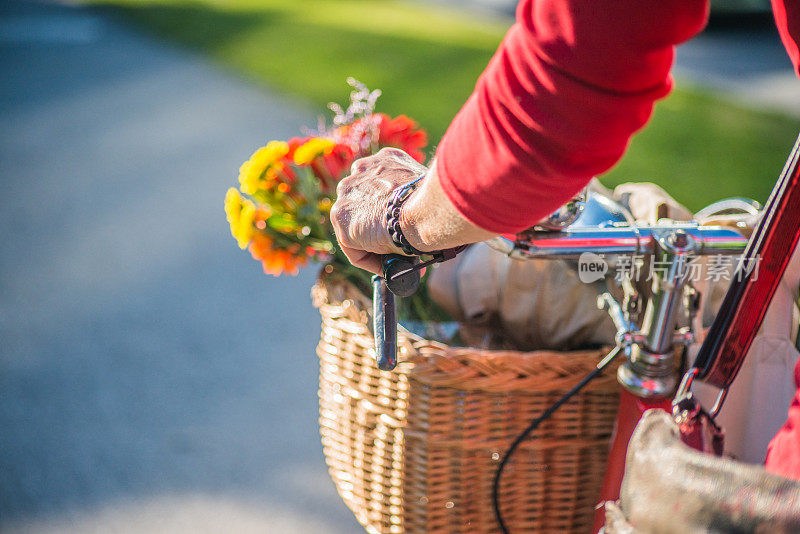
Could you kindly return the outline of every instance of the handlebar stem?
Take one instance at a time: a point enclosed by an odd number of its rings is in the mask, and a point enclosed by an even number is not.
[[[661,264],[669,267],[662,273],[654,272],[651,288],[651,296],[647,303],[641,325],[642,341],[633,346],[630,357],[618,370],[618,380],[629,391],[640,397],[648,398],[667,397],[674,391],[676,384],[674,360],[675,356],[674,350],[676,319],[689,273],[688,266],[691,258],[702,245],[701,241],[680,227],[674,230],[653,232],[656,254]],[[703,238],[702,232],[697,232],[693,235]]]

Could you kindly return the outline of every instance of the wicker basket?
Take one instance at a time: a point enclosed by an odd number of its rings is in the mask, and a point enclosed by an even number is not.
[[[545,351],[531,353],[454,348],[400,332],[400,363],[394,372],[382,372],[376,368],[369,316],[370,302],[347,283],[317,283],[312,294],[322,317],[322,332],[317,351],[320,359],[320,421],[323,450],[338,492],[369,533],[499,533],[492,509],[491,485],[500,457],[521,430],[594,367],[603,353],[598,351],[560,353]],[[613,370],[604,374],[558,411],[521,445],[503,475],[501,507],[511,532],[589,532],[603,473],[618,400],[618,387]]]

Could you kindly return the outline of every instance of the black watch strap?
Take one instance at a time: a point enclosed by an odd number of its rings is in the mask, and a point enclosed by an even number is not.
[[[425,177],[425,173],[423,175],[404,185],[396,189],[392,194],[387,204],[386,223],[386,227],[394,245],[401,249],[405,255],[412,256],[420,256],[426,254],[412,246],[404,235],[400,225],[400,213],[402,205],[416,188],[418,183]]]

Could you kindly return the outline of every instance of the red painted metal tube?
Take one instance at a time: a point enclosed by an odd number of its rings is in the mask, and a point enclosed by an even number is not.
[[[612,442],[599,502],[610,500],[614,501],[618,499],[624,471],[628,443],[635,427],[644,412],[650,409],[662,409],[671,413],[671,399],[667,398],[646,399],[640,398],[623,389],[621,393],[620,402],[612,438]],[[593,532],[597,532],[603,525],[605,520],[605,510],[601,507],[596,510],[593,527]]]
[[[758,263],[748,265],[741,262],[719,312],[698,354],[695,365],[700,371],[698,378],[719,388],[727,388],[732,383],[742,364],[749,348],[762,323],[768,305],[780,282],[792,253],[800,237],[800,139],[799,138],[769,199],[762,218],[751,239],[742,257]]]

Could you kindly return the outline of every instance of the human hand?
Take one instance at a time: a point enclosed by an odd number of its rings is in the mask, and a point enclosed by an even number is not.
[[[403,151],[392,148],[384,148],[374,155],[359,159],[352,164],[350,176],[346,177],[339,182],[337,189],[337,199],[331,210],[331,222],[342,250],[354,266],[379,274],[381,270],[380,254],[403,253],[393,243],[386,227],[386,209],[389,198],[396,189],[426,172],[426,168]]]

